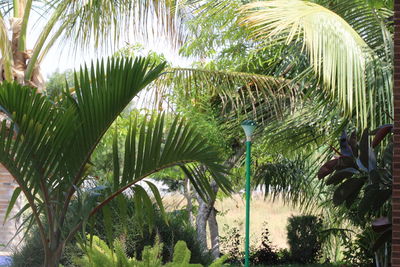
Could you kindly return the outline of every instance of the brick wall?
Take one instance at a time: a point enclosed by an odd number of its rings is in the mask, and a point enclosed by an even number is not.
[[[400,267],[400,152],[400,82],[400,0],[395,0],[395,33],[394,40],[395,44],[394,77],[394,143],[393,170],[393,195],[392,202],[393,208],[392,217],[393,227],[392,260],[392,266],[396,266]]]
[[[17,186],[13,178],[9,173],[4,167],[4,166],[0,164],[0,244],[7,244],[15,234],[16,230],[16,224],[19,223],[14,220],[9,220],[3,225],[5,215],[8,205],[9,201],[16,186]],[[12,248],[19,240],[15,239],[9,246],[5,247],[0,247],[0,255],[10,252]],[[13,215],[17,211],[19,207],[18,202],[15,208],[12,213]]]

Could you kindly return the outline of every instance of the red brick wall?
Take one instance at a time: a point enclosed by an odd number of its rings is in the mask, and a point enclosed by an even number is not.
[[[395,44],[394,77],[394,144],[393,171],[393,197],[392,202],[393,208],[392,217],[393,227],[392,260],[392,266],[400,266],[400,152],[400,82],[400,0],[395,0],[395,31],[394,40]]]
[[[15,234],[16,230],[16,224],[19,223],[14,220],[9,220],[4,224],[3,224],[6,211],[8,206],[9,200],[10,200],[14,190],[17,185],[12,177],[9,173],[4,167],[4,166],[0,164],[0,244],[7,244]],[[13,245],[17,243],[18,239],[14,239],[14,242],[7,247],[0,247],[0,256],[4,252],[10,252]],[[13,215],[18,209],[18,204],[12,213]]]

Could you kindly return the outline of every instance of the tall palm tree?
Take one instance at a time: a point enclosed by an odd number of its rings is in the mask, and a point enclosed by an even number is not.
[[[178,19],[179,9],[175,8],[176,3],[172,1],[153,0],[149,1],[113,1],[105,0],[97,1],[53,0],[49,1],[33,0],[6,0],[0,2],[0,54],[1,58],[0,71],[0,80],[15,80],[22,84],[30,85],[40,90],[44,89],[44,81],[40,74],[40,63],[49,51],[59,40],[63,41],[67,40],[77,48],[91,47],[93,49],[104,48],[111,45],[117,44],[121,36],[127,36],[130,32],[147,36],[151,36],[150,28],[156,28],[153,32],[169,38],[177,42],[179,34]],[[39,32],[37,39],[33,40],[34,36],[29,35],[33,27],[43,24],[43,28],[34,30]],[[32,48],[27,47],[27,39],[35,42]],[[32,13],[37,13],[38,21],[32,20]]]
[[[152,33],[171,39],[175,43],[179,43],[179,15],[179,10],[173,7],[177,4],[172,1],[153,0],[149,1],[117,1],[103,0],[99,1],[53,0],[48,1],[38,0],[5,0],[0,2],[0,83],[4,81],[13,81],[36,88],[40,93],[46,87],[40,70],[41,63],[53,46],[59,43],[66,43],[74,48],[87,49],[104,49],[115,44],[131,32],[137,36],[150,37]],[[0,227],[0,243],[7,243],[10,237],[9,233],[12,227],[8,224]],[[11,189],[14,185],[14,181],[1,165],[1,177],[6,187]],[[2,192],[0,197],[4,202],[9,200],[10,192]],[[4,217],[5,209],[0,207],[0,217]],[[4,114],[0,111],[0,118],[4,118]],[[29,42],[34,47],[28,47]],[[149,30],[155,28],[153,32]]]
[[[224,177],[225,169],[218,163],[220,159],[214,149],[184,120],[178,118],[166,129],[164,122],[164,115],[154,115],[141,123],[137,120],[131,123],[125,142],[125,149],[122,167],[116,153],[114,162],[113,187],[106,190],[101,188],[85,189],[81,187],[88,178],[87,169],[92,153],[111,124],[135,96],[162,73],[165,64],[154,66],[144,59],[134,60],[113,59],[99,62],[90,69],[85,68],[75,79],[75,94],[71,95],[67,89],[61,99],[55,103],[33,89],[16,83],[3,82],[0,86],[0,108],[7,116],[7,120],[2,121],[0,131],[0,161],[14,177],[18,185],[13,195],[8,211],[10,211],[19,195],[23,194],[27,201],[21,212],[30,209],[31,215],[24,221],[27,226],[35,223],[38,227],[45,254],[45,266],[57,267],[65,245],[82,227],[91,217],[109,202],[129,188],[133,188],[138,202],[137,211],[149,210],[152,205],[147,193],[137,183],[152,174],[169,167],[179,166],[184,170],[199,193],[206,197],[213,194],[206,177],[199,175],[195,164],[200,164],[208,170],[223,190],[229,191],[229,184]],[[149,184],[157,201],[161,204],[161,200],[155,186]],[[75,197],[81,204],[71,208],[69,204]],[[73,225],[67,229],[66,225]]]

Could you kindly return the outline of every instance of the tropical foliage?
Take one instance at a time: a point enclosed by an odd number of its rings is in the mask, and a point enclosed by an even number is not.
[[[147,246],[144,249],[142,253],[142,259],[140,260],[133,258],[126,257],[122,241],[116,240],[114,245],[115,251],[112,251],[103,240],[99,239],[97,236],[93,236],[93,245],[90,247],[81,247],[82,250],[87,252],[85,257],[76,260],[80,266],[89,267],[89,266],[98,267],[104,266],[105,267],[119,266],[124,267],[159,267],[163,266],[168,267],[177,267],[181,266],[194,267],[201,267],[204,265],[198,264],[190,264],[191,253],[184,241],[178,241],[175,246],[173,260],[163,265],[161,259],[162,243],[157,242],[153,247]],[[222,257],[208,266],[212,267],[221,267],[226,257]]]
[[[223,128],[233,130],[243,118],[255,118],[261,126],[257,135],[255,152],[259,168],[258,183],[265,185],[266,192],[276,195],[280,192],[303,207],[314,212],[323,211],[334,230],[344,226],[346,210],[341,207],[334,207],[330,200],[334,189],[317,180],[318,166],[330,158],[338,136],[345,128],[356,129],[360,132],[365,128],[391,123],[393,111],[392,104],[393,29],[391,4],[383,1],[303,1],[299,0],[273,1],[258,2],[236,1],[214,1],[204,5],[187,27],[194,33],[182,50],[183,55],[200,57],[194,68],[177,68],[171,71],[179,74],[169,83],[179,89],[184,88],[182,96],[201,108],[205,106],[214,111],[221,112]],[[211,90],[212,95],[204,101],[198,101],[207,90]],[[238,22],[243,26],[238,28]]]
[[[89,69],[82,69],[81,74],[75,77],[75,95],[65,91],[64,96],[59,102],[53,102],[32,89],[13,83],[3,83],[0,87],[0,105],[4,113],[8,114],[8,120],[3,120],[0,134],[1,146],[0,161],[13,175],[19,186],[15,191],[10,204],[9,212],[21,192],[28,202],[21,212],[29,209],[32,213],[24,223],[29,226],[36,222],[45,252],[45,266],[53,266],[58,263],[64,247],[94,214],[128,188],[132,188],[135,193],[136,210],[143,219],[150,218],[143,215],[143,211],[151,209],[152,204],[145,190],[140,186],[135,184],[151,174],[166,168],[178,165],[191,177],[191,181],[202,196],[212,195],[212,191],[206,178],[199,176],[195,179],[190,174],[197,171],[190,163],[200,163],[205,167],[224,190],[229,190],[229,186],[224,177],[224,168],[218,164],[218,157],[210,145],[199,136],[193,128],[185,123],[183,119],[176,118],[167,132],[164,125],[165,115],[151,115],[141,123],[137,120],[131,123],[126,137],[123,163],[120,167],[116,148],[112,188],[84,188],[91,155],[107,129],[135,95],[158,76],[163,69],[163,65],[152,66],[146,59],[139,58],[135,60],[112,59],[105,61],[100,61]],[[160,207],[161,200],[155,186],[148,183]],[[67,220],[73,221],[72,227],[65,235],[62,230]],[[69,205],[72,198],[77,198],[79,205],[73,207]]]
[[[371,143],[369,130],[367,129],[363,132],[360,141],[357,141],[356,133],[354,132],[349,136],[344,132],[340,139],[340,154],[333,159],[325,163],[318,172],[319,178],[328,177],[325,184],[334,186],[334,190],[332,198],[333,203],[337,206],[342,205],[347,208],[347,218],[355,225],[360,226],[364,235],[371,228],[379,234],[375,234],[370,230],[370,244],[367,245],[366,253],[372,254],[375,253],[377,259],[381,258],[381,262],[387,262],[387,242],[391,242],[392,231],[389,217],[391,213],[392,179],[392,164],[393,144],[391,140],[383,142],[384,147],[379,148],[379,144],[391,133],[393,125],[385,125],[373,131],[374,137]]]
[[[122,29],[134,29],[135,34],[153,34],[146,30],[156,25],[166,32],[166,37],[180,45],[180,55],[191,61],[191,65],[180,66],[174,61],[163,66],[165,57],[150,52],[150,58],[160,66],[151,66],[139,60],[130,70],[120,57],[137,53],[135,45],[114,53],[120,59],[81,70],[74,78],[75,93],[53,90],[48,94],[52,102],[26,88],[8,83],[0,86],[4,91],[0,105],[9,119],[4,122],[0,132],[3,148],[10,156],[3,160],[25,183],[16,190],[12,203],[21,192],[27,195],[34,212],[24,225],[36,221],[49,250],[55,249],[53,240],[67,241],[69,236],[54,236],[65,220],[70,220],[80,213],[91,215],[102,208],[106,218],[110,212],[105,204],[132,185],[138,221],[151,218],[153,213],[144,214],[152,204],[144,189],[136,184],[140,179],[175,165],[174,171],[162,172],[157,176],[184,179],[188,208],[193,213],[190,182],[198,194],[198,237],[205,244],[205,224],[216,222],[215,195],[220,190],[229,191],[228,177],[237,191],[243,187],[242,148],[243,134],[238,126],[243,119],[254,119],[259,126],[254,136],[254,160],[255,186],[263,186],[266,194],[296,204],[309,213],[324,213],[324,224],[327,241],[332,236],[355,252],[334,252],[333,259],[344,258],[354,264],[375,262],[386,252],[374,256],[368,247],[378,239],[377,246],[390,234],[389,209],[391,174],[390,162],[391,142],[384,139],[380,148],[365,129],[392,123],[393,22],[393,3],[385,0],[281,0],[255,1],[234,0],[204,1],[125,1],[113,4],[108,1],[50,1],[36,6],[34,1],[3,2],[0,19],[0,34],[3,75],[0,80],[13,80],[41,89],[38,64],[57,40],[73,39],[76,47],[111,46],[108,37],[114,36],[116,41],[123,39]],[[152,80],[156,80],[144,98],[148,109],[183,114],[202,130],[198,133],[180,119],[171,119],[166,115],[147,113],[142,110],[135,113],[102,139],[103,135],[130,100]],[[32,52],[28,51],[25,42],[30,10],[36,9],[50,19],[45,25]],[[82,189],[86,181],[103,175],[106,186]],[[218,233],[210,226],[212,250],[218,254]],[[67,202],[74,197],[81,204],[77,212],[70,208]],[[84,217],[70,231],[71,236],[90,218]],[[343,133],[340,143],[336,145],[337,138],[346,128],[355,132],[349,136]],[[385,126],[375,133],[380,140],[390,126]],[[111,234],[105,229],[106,239],[113,250]],[[7,32],[7,19],[11,17],[12,35]],[[157,191],[149,184],[158,203]],[[107,230],[111,224],[109,220],[104,222]],[[185,175],[177,174],[176,170],[183,170]],[[355,137],[362,132],[361,141]],[[210,187],[209,177],[215,180]],[[371,201],[377,195],[380,201]],[[131,107],[140,105],[137,100]],[[328,161],[319,171],[318,167]]]
[[[45,88],[44,79],[41,74],[40,64],[52,47],[61,41],[71,43],[74,48],[86,49],[92,47],[103,49],[113,47],[122,39],[127,37],[127,29],[135,33],[136,37],[142,36],[146,39],[155,37],[168,38],[176,44],[180,43],[181,35],[179,26],[180,16],[174,16],[180,13],[175,7],[175,3],[168,1],[150,1],[146,2],[136,1],[123,1],[119,2],[109,1],[78,1],[64,0],[60,1],[20,0],[2,1],[0,5],[0,53],[2,61],[0,67],[1,71],[0,82],[4,80],[10,81],[15,80],[19,83],[32,86],[41,91]],[[30,27],[35,23],[38,34],[35,39]],[[153,27],[153,31],[143,31],[144,24]],[[145,21],[149,18],[158,21],[154,25]],[[28,48],[28,40],[34,44],[32,49]]]

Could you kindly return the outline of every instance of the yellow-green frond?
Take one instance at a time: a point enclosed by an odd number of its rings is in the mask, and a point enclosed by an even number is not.
[[[282,109],[288,108],[288,103],[296,100],[296,94],[298,94],[297,86],[292,84],[290,80],[271,76],[251,73],[228,71],[187,68],[170,68],[166,70],[167,75],[164,75],[158,82],[159,87],[158,96],[169,95],[164,91],[174,87],[174,92],[179,94],[190,101],[194,104],[198,103],[201,97],[204,101],[204,96],[218,97],[222,104],[223,113],[235,110],[240,113],[246,110],[252,112],[256,115],[259,110],[258,106],[262,102],[264,107],[267,107],[272,110],[274,114],[279,116],[283,113]]]
[[[312,67],[325,88],[329,90],[332,97],[338,99],[345,113],[349,116],[356,112],[356,117],[360,119],[361,125],[366,125],[368,106],[366,87],[366,66],[373,56],[373,52],[355,30],[342,18],[327,8],[311,2],[299,0],[274,0],[272,1],[255,2],[242,6],[241,11],[243,15],[241,23],[251,28],[256,38],[264,39],[266,42],[277,41],[289,44],[296,42],[302,42],[309,56]]]

